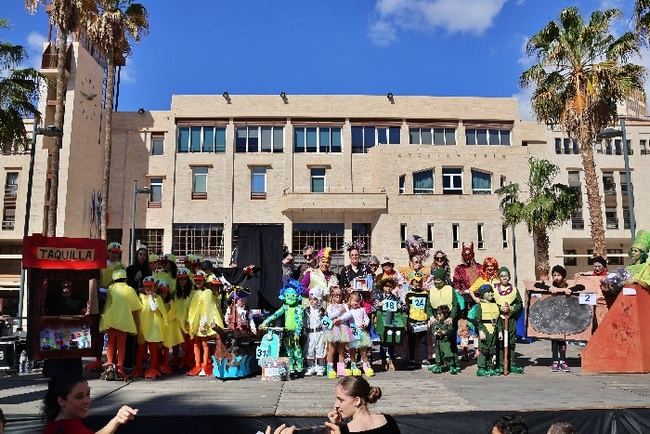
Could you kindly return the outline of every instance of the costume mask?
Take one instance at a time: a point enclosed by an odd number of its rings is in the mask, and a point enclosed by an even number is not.
[[[472,241],[469,245],[464,244],[463,242],[462,249],[462,258],[465,263],[468,264],[472,263],[475,260],[474,245]]]

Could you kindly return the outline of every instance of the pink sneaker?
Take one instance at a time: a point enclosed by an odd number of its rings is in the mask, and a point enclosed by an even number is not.
[[[559,363],[554,361],[552,364],[551,369],[552,372],[558,372],[560,368],[559,367]]]
[[[569,367],[565,361],[561,361],[559,365],[560,370],[563,372],[571,372]]]

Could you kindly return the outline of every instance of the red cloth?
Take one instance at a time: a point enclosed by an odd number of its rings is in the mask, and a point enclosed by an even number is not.
[[[94,432],[83,425],[82,421],[78,419],[65,419],[63,420],[58,420],[50,421],[46,426],[43,432],[45,434],[94,434]]]
[[[481,272],[481,267],[478,263],[474,263],[469,265],[462,263],[455,267],[453,280],[454,288],[462,294],[467,293],[470,287],[479,276]]]

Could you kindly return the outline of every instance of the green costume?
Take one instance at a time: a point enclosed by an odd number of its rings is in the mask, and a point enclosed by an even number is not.
[[[433,327],[433,333],[435,337],[435,352],[436,364],[429,368],[432,373],[440,373],[446,368],[448,368],[451,374],[456,374],[461,371],[458,366],[456,353],[454,350],[454,343],[456,339],[456,334],[453,325],[448,325],[443,322],[438,322]]]
[[[650,249],[650,232],[643,230],[639,230],[631,247],[640,250],[640,257],[632,264],[626,267],[630,274],[632,280],[644,282],[647,286],[650,282],[650,274],[647,269],[650,265],[647,261],[648,259],[648,253]]]
[[[508,332],[509,363],[510,371],[514,373],[523,373],[523,368],[516,365],[515,344],[516,346],[516,329],[517,321],[522,311],[523,303],[518,290],[511,284],[505,287],[498,283],[493,285],[494,289],[494,298],[500,310],[506,302],[510,305],[509,323]],[[504,348],[499,344],[498,359],[499,372],[503,373]],[[499,315],[498,330],[501,331],[505,330],[505,320],[503,315]]]
[[[475,325],[476,331],[485,333],[486,340],[479,339],[479,355],[477,361],[477,368],[478,366],[477,376],[496,375],[497,372],[493,369],[492,359],[497,354],[498,342],[498,331],[497,327],[499,316],[499,306],[494,302],[482,301],[476,305]]]
[[[304,308],[301,304],[301,297],[302,291],[294,288],[295,285],[300,286],[300,283],[291,279],[281,291],[280,299],[284,301],[283,306],[262,322],[260,329],[264,329],[273,321],[284,315],[284,334],[283,341],[289,362],[289,369],[290,373],[302,373],[303,369],[303,357],[302,348],[300,344],[300,339],[304,322]]]

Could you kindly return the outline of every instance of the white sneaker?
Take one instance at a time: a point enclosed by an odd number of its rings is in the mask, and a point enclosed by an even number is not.
[[[307,376],[312,376],[316,374],[316,367],[314,366],[309,366],[306,370],[304,375]]]
[[[315,369],[315,375],[320,376],[324,376],[325,374],[325,370],[323,366],[316,366]]]

